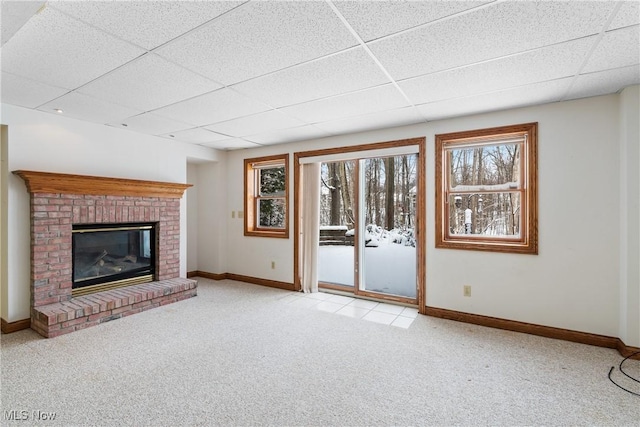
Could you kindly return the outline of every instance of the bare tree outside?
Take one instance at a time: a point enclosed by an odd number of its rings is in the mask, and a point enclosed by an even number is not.
[[[284,227],[286,213],[285,208],[286,204],[284,199],[285,195],[285,188],[286,172],[284,166],[274,166],[276,167],[263,168],[258,170],[259,176],[259,192],[257,199],[259,222],[259,227],[267,227],[280,228]]]
[[[451,234],[476,234],[494,236],[520,235],[520,159],[521,143],[499,144],[492,145],[464,148],[453,148],[447,151],[449,170],[450,199],[449,204],[449,221]],[[472,220],[469,224],[469,214]]]
[[[321,167],[321,185],[320,222],[320,226],[329,226],[344,225],[351,228],[355,225],[354,208],[355,204],[353,187],[354,183],[355,161],[323,163]]]
[[[396,199],[395,184],[395,160],[393,157],[385,158],[384,166],[385,164],[385,181],[384,185],[385,189],[385,225],[387,230],[395,229],[395,208],[397,197]]]
[[[374,224],[388,230],[399,228],[405,229],[413,227],[415,220],[413,209],[415,198],[417,155],[390,157],[382,159],[378,158],[367,159],[363,162],[365,170],[364,197],[364,205],[359,208],[364,210],[365,222],[369,224]],[[323,163],[321,170],[321,203],[320,226],[345,225],[352,229],[355,225],[354,206],[356,205],[354,188],[355,178],[355,161],[346,161],[342,162]]]

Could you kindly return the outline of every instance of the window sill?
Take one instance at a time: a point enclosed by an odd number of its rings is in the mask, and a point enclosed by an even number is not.
[[[246,230],[244,233],[245,236],[261,237],[272,238],[281,238],[288,239],[289,235],[288,230],[280,231],[268,231],[250,230]]]
[[[470,242],[467,240],[463,241],[437,241],[435,247],[438,249],[446,249],[469,250],[506,253],[511,253],[537,255],[538,251],[537,245],[531,244],[526,244],[518,242],[508,243],[510,242],[488,242],[484,241],[480,242]]]

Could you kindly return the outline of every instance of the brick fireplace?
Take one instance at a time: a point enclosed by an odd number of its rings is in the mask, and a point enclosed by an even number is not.
[[[195,296],[197,292],[197,281],[179,277],[180,255],[180,199],[188,184],[183,184],[25,171],[13,172],[25,180],[31,199],[31,328],[46,337],[54,337],[149,309]],[[132,224],[136,223],[155,224],[157,237],[155,251],[156,257],[153,277],[150,282],[102,291],[77,295],[72,288],[72,227],[88,224]]]

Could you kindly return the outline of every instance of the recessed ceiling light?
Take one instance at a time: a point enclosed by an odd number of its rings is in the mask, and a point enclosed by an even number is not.
[[[62,114],[64,111],[61,109],[57,108],[55,109],[54,110],[54,111],[60,114]]]

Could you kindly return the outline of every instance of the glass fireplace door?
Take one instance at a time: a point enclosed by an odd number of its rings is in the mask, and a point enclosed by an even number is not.
[[[155,231],[154,224],[129,224],[125,225],[116,224],[107,226],[74,226],[73,233],[73,290],[98,285],[127,285],[152,281],[155,268]]]

